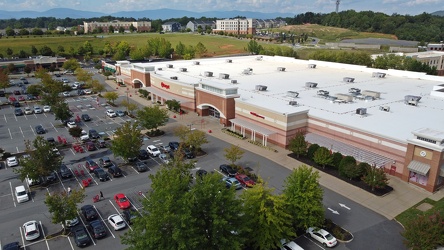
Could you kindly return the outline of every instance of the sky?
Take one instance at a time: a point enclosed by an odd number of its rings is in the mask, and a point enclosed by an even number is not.
[[[30,10],[39,12],[55,8],[69,8],[79,10],[101,12],[107,14],[122,11],[133,11],[166,8],[180,10],[185,10],[198,12],[213,11],[224,11],[235,10],[261,12],[268,13],[273,12],[298,14],[307,12],[322,13],[329,13],[335,11],[336,7],[336,0],[68,0],[0,0],[0,9],[8,11],[17,11]],[[444,9],[444,0],[340,0],[339,11],[353,9],[357,11],[365,11],[370,10],[376,12],[382,12],[390,15],[394,13],[405,15],[405,14],[414,15],[420,14],[424,12],[430,13]]]

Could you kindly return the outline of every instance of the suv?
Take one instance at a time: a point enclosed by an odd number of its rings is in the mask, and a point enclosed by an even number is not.
[[[24,202],[29,201],[29,197],[27,192],[24,186],[22,185],[20,186],[15,187],[15,192],[16,198],[18,203],[20,203]]]
[[[109,167],[113,165],[113,163],[110,159],[109,157],[105,156],[99,159],[99,163],[101,167],[105,167],[105,168]]]
[[[98,165],[95,161],[91,160],[87,160],[85,163],[85,167],[91,172],[92,172],[96,169],[100,167]]]
[[[100,138],[100,136],[96,130],[92,129],[90,129],[88,135],[90,139],[96,139]]]
[[[168,146],[170,147],[172,151],[176,151],[179,147],[179,143],[174,141],[173,142],[169,142]]]
[[[158,157],[156,156],[160,155],[161,152],[160,151],[157,147],[153,145],[149,145],[148,147],[147,145],[147,149],[148,153],[154,157]]]
[[[18,165],[18,161],[16,156],[11,156],[13,157],[9,157],[6,159],[6,163],[8,167],[13,167]]]
[[[72,173],[70,169],[64,164],[63,163],[60,167],[60,174],[62,178],[68,178],[72,177]]]
[[[37,221],[30,221],[23,224],[23,229],[25,237],[26,240],[30,241],[39,238],[40,234],[39,227]]]
[[[81,117],[83,121],[90,121],[91,119],[88,114],[82,114]]]
[[[108,109],[106,112],[106,114],[108,117],[113,118],[117,116],[115,112],[111,109]]]
[[[101,168],[96,168],[94,171],[95,176],[101,181],[105,181],[109,180],[109,175]]]

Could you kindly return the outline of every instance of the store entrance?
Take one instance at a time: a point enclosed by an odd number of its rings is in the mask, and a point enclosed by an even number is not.
[[[214,108],[210,106],[209,109],[209,116],[216,118],[218,118],[219,120],[220,116],[220,112],[218,111]]]

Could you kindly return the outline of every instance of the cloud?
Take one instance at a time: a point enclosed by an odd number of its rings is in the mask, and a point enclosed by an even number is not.
[[[409,6],[422,5],[433,4],[437,4],[442,1],[440,0],[414,0],[412,1],[408,1],[406,4]]]

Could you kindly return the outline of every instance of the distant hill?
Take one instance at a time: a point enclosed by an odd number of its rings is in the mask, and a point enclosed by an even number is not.
[[[238,16],[249,18],[266,19],[273,19],[277,17],[294,17],[296,13],[266,13],[247,11],[221,11],[199,12],[169,9],[146,10],[138,11],[123,11],[109,14],[98,12],[84,11],[66,8],[55,8],[43,12],[31,11],[6,11],[0,10],[0,19],[12,19],[46,17],[53,17],[63,19],[67,17],[76,19],[83,18],[92,18],[104,16],[125,17],[131,17],[136,19],[143,18],[148,18],[152,20],[159,19],[163,20],[173,18],[180,18],[185,16],[197,18],[204,17],[213,18],[211,17],[220,18],[232,18]]]
[[[431,13],[431,15],[442,16],[444,16],[444,10],[442,11],[438,11]]]

